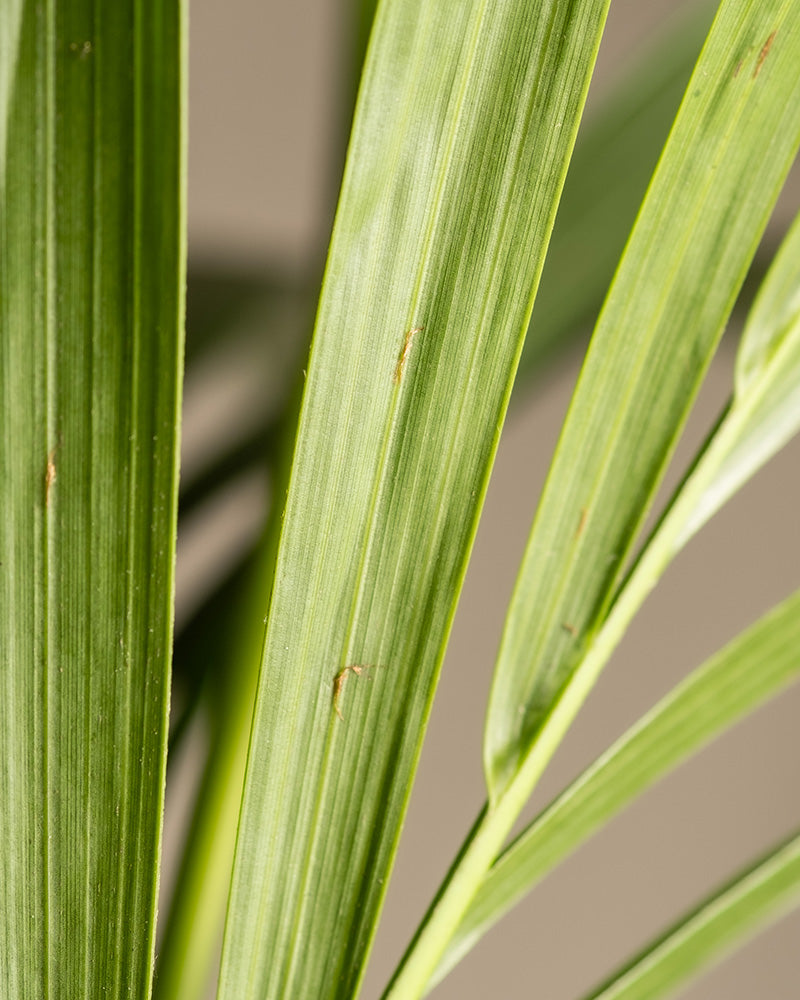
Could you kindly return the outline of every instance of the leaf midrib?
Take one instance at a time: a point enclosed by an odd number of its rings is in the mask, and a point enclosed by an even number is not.
[[[57,51],[56,16],[56,0],[47,0],[45,11],[45,34],[43,45],[45,54],[44,79],[45,114],[44,140],[45,196],[45,278],[44,299],[46,341],[44,371],[44,389],[46,401],[44,454],[48,455],[55,422],[53,392],[57,322],[55,312],[55,218],[56,188],[55,165],[56,135],[56,82],[55,78]],[[50,974],[50,944],[52,936],[51,864],[49,846],[51,839],[50,726],[49,711],[50,689],[49,680],[51,647],[54,643],[51,603],[53,580],[51,564],[52,521],[53,513],[46,496],[43,508],[43,570],[45,585],[42,589],[44,622],[42,687],[43,707],[43,813],[42,866],[44,913],[43,955],[44,997],[51,997]]]

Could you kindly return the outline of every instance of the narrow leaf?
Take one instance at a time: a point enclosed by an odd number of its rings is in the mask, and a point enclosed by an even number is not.
[[[800,8],[791,0],[725,0],[718,13],[598,323],[548,479],[508,615],[491,696],[485,743],[485,764],[491,800],[496,803],[524,763],[558,697],[588,650],[610,603],[623,563],[634,541],[723,328],[800,139]],[[572,712],[580,700],[575,688]]]
[[[484,934],[568,854],[661,777],[795,679],[800,671],[800,592],[794,594],[697,669],[622,736],[539,815],[501,856],[488,872],[430,984],[434,986],[465,955]]]
[[[795,835],[680,921],[605,984],[588,996],[585,1000],[650,1000],[670,994],[719,957],[737,941],[752,933],[768,921],[776,919],[800,902],[800,835]]]
[[[211,725],[210,743],[159,951],[154,988],[155,1000],[201,1000],[206,997],[217,963],[231,876],[236,835],[263,640],[263,619],[259,605],[272,586],[282,511],[279,504],[273,503],[261,540],[244,566],[176,642],[176,660],[180,655],[196,664],[198,660],[211,660],[217,668],[206,673],[204,694]],[[283,497],[287,488],[292,445],[299,404],[299,392],[284,418],[282,446],[273,457],[274,496]]]
[[[666,548],[666,535],[672,535],[671,557],[726,501],[739,488],[795,434],[800,426],[800,219],[798,215],[762,286],[747,322],[737,357],[735,387],[732,403],[722,422],[711,437],[705,451],[665,518],[654,543]]]
[[[464,567],[588,82],[606,10],[606,0],[515,0],[439,5],[413,0],[391,0],[380,5],[369,51],[317,322],[271,603],[240,821],[220,980],[220,1000],[278,996],[350,997],[356,990],[380,905]]]
[[[800,216],[789,232],[765,280],[746,326],[738,358],[734,397],[665,510],[615,598],[614,604],[589,654],[573,676],[584,689],[632,617],[677,552],[747,479],[782,447],[800,425]]]
[[[797,325],[800,320],[800,216],[798,214],[784,241],[754,303],[743,334],[736,362],[736,397],[744,397],[756,381],[767,373],[783,343],[796,336]]]
[[[191,816],[168,911],[161,915],[163,930],[157,956],[153,995],[156,1000],[205,1000],[219,960],[219,950],[232,866],[237,817],[239,812],[260,647],[261,625],[256,600],[254,581],[262,585],[263,573],[258,574],[253,557],[217,595],[208,613],[214,617],[206,621],[202,614],[182,636],[183,643],[206,639],[201,652],[195,648],[196,659],[225,665],[218,677],[213,667],[205,679],[203,706],[212,703],[208,712],[209,744],[197,796]],[[167,794],[172,791],[168,777]]]
[[[14,998],[149,996],[165,761],[170,658],[184,263],[182,4],[140,0],[100,4],[86,0],[11,0],[0,5],[0,504],[0,885],[0,996]]]

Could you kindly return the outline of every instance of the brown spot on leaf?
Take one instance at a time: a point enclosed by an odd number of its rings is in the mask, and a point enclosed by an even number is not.
[[[346,680],[350,673],[360,677],[365,670],[373,669],[373,665],[361,664],[351,664],[343,667],[335,676],[333,682],[333,706],[336,713],[343,722],[344,718],[340,705],[340,700]]]
[[[397,363],[395,370],[394,379],[395,383],[399,384],[402,378],[407,360],[410,352],[413,340],[415,335],[423,331],[425,327],[413,327],[405,335],[404,341]]]
[[[766,59],[770,51],[777,33],[777,31],[773,31],[767,39],[762,48],[758,56],[755,68],[753,74],[753,79],[757,78]]]
[[[56,479],[57,475],[55,461],[56,446],[48,453],[45,474],[45,507],[49,507],[50,493],[52,487]]]

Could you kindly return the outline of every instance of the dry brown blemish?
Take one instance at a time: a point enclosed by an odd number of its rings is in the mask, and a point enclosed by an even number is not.
[[[402,378],[407,360],[410,352],[415,335],[423,331],[425,327],[413,327],[405,335],[404,342],[395,368],[394,379],[395,383],[399,384]]]
[[[343,722],[344,718],[340,705],[340,700],[346,680],[350,673],[360,677],[366,670],[373,669],[372,665],[364,664],[350,664],[343,667],[335,676],[333,682],[333,706],[336,713]]]
[[[585,528],[588,517],[588,511],[586,507],[581,508],[579,522],[576,531],[575,537],[580,538]]]
[[[50,493],[52,487],[56,479],[57,475],[55,461],[55,457],[57,445],[48,454],[47,459],[44,484],[45,486],[45,508],[49,507]]]
[[[563,622],[562,627],[565,631],[569,632],[573,637],[577,637],[578,633],[578,630],[576,626],[568,622]]]
[[[738,77],[740,71],[742,66],[742,60],[739,60],[736,65],[734,71],[733,76],[734,78]]]
[[[762,48],[758,56],[755,68],[753,74],[753,79],[757,78],[766,59],[770,51],[777,33],[777,31],[773,31],[767,39]]]

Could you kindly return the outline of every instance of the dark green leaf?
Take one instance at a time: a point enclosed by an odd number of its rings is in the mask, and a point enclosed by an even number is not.
[[[0,673],[0,822],[1,994],[5,999],[148,997],[150,992],[169,692],[184,269],[183,6],[154,0],[122,0],[106,5],[83,0],[8,0],[0,6],[0,503]]]

